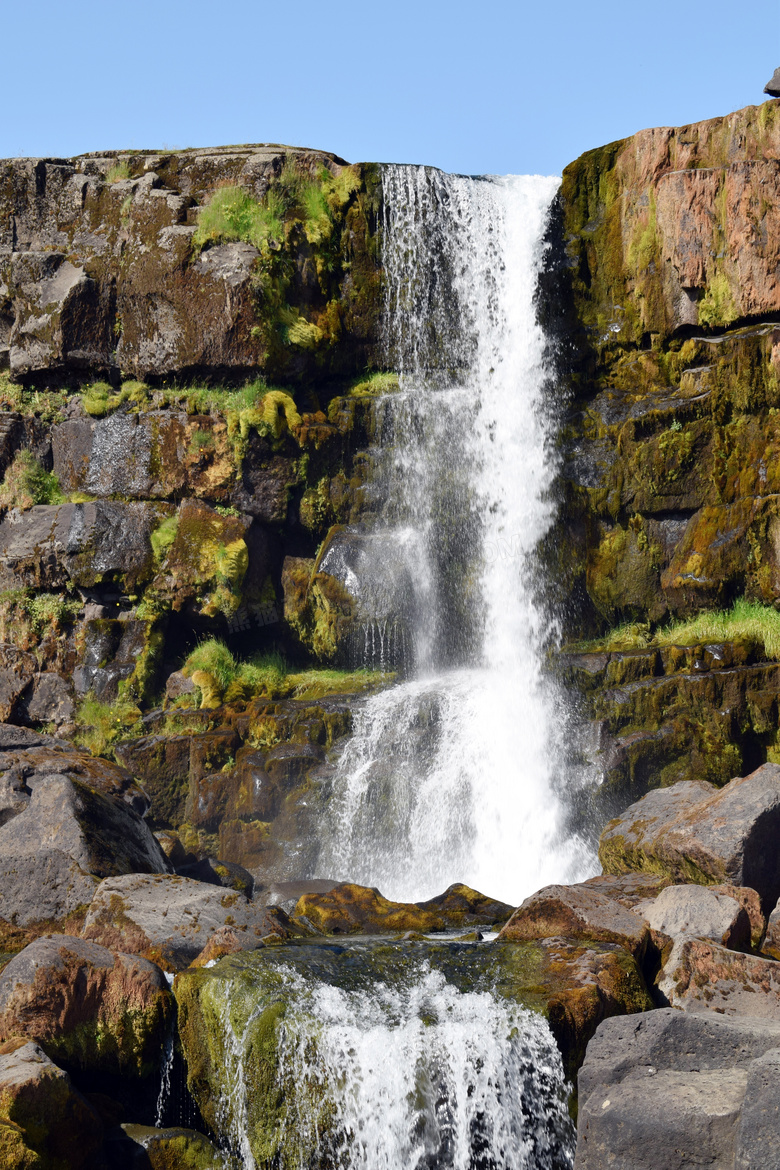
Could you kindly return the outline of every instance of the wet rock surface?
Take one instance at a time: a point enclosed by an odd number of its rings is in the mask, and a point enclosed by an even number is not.
[[[443,931],[453,927],[490,926],[509,917],[513,907],[493,900],[463,885],[456,884],[439,896],[422,903],[397,903],[384,898],[378,890],[343,882],[326,892],[303,893],[295,908],[294,917],[305,921],[324,934],[384,934],[410,931],[423,932]]]

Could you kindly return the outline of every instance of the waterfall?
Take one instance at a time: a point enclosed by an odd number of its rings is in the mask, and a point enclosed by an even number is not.
[[[218,1030],[219,1076],[217,1128],[223,1148],[237,1156],[245,1170],[271,1165],[283,1170],[335,1167],[355,1170],[571,1170],[574,1137],[560,1056],[545,1019],[512,999],[494,983],[497,964],[491,945],[462,946],[454,958],[446,944],[415,946],[381,943],[329,947],[284,947],[221,965],[201,992],[201,1009]]]
[[[406,679],[371,698],[356,713],[354,732],[338,763],[319,863],[322,875],[379,887],[386,896],[403,899],[428,898],[458,880],[515,904],[544,883],[577,879],[593,869],[588,848],[561,827],[565,785],[559,746],[565,723],[559,696],[542,671],[543,649],[552,628],[536,572],[535,551],[553,521],[550,490],[554,475],[544,335],[536,319],[534,296],[544,253],[543,238],[558,180],[538,177],[468,178],[421,167],[387,166],[383,172],[383,262],[385,273],[385,349],[388,368],[398,370],[400,389],[377,402],[374,499],[375,537],[385,572],[410,580],[404,637]]]

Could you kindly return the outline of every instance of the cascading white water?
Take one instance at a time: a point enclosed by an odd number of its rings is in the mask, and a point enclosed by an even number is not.
[[[582,877],[593,867],[587,847],[561,829],[562,772],[557,740],[563,725],[554,687],[541,675],[542,647],[550,628],[535,576],[534,552],[553,521],[549,492],[555,472],[545,394],[545,339],[536,319],[534,296],[544,255],[543,236],[558,180],[538,177],[471,179],[420,167],[389,166],[383,170],[383,261],[386,279],[385,331],[388,366],[399,370],[400,388],[377,405],[379,530],[386,564],[392,535],[396,533],[395,556],[409,574],[415,603],[409,617],[410,679],[367,700],[339,762],[319,866],[322,875],[377,886],[393,898],[420,899],[458,880],[514,903],[545,883]]]
[[[284,1012],[275,1017],[273,1050],[262,1028],[278,991],[268,991],[267,972],[261,973],[252,1008],[247,1013],[246,984],[215,981],[214,997],[223,1062],[218,1128],[223,1146],[239,1156],[245,1170],[273,1164],[280,1170],[309,1170],[335,1167],[351,1170],[569,1170],[572,1164],[573,1130],[566,1106],[567,1091],[559,1053],[544,1018],[492,990],[460,989],[427,959],[425,949],[395,946],[407,954],[391,959],[391,981],[371,975],[359,948],[336,961],[344,987],[318,969],[317,960],[275,964],[275,978],[283,981]],[[474,950],[472,974],[478,977],[481,960]],[[261,1085],[264,1103],[250,1096]]]

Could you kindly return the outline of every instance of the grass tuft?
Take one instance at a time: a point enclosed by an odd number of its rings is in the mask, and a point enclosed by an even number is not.
[[[18,507],[25,511],[35,505],[61,503],[64,499],[57,475],[52,472],[47,472],[30,451],[20,450],[6,472],[0,491],[0,504],[9,507]]]
[[[131,178],[131,172],[129,164],[126,160],[122,159],[115,162],[109,169],[106,174],[106,182],[111,184]]]
[[[619,651],[656,646],[681,645],[697,645],[730,641],[743,642],[751,641],[762,647],[767,658],[780,660],[780,614],[774,608],[744,599],[736,600],[730,610],[706,612],[695,617],[670,623],[652,633],[649,624],[626,624],[616,628],[601,638],[582,644],[585,650]]]
[[[350,671],[313,669],[291,673],[283,656],[277,653],[258,654],[247,661],[238,661],[222,640],[212,638],[199,644],[187,658],[182,668],[184,674],[195,681],[201,692],[201,706],[216,707],[221,701],[227,703],[245,703],[256,697],[318,699],[329,694],[359,692],[390,684],[396,677],[392,674],[366,670]]]

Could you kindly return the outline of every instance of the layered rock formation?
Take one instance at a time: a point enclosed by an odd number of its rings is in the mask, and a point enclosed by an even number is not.
[[[588,153],[565,169],[560,198],[562,274],[556,290],[570,290],[569,353],[575,353],[571,408],[563,428],[562,499],[567,581],[573,581],[567,612],[573,637],[604,635],[602,656],[574,656],[563,663],[564,674],[583,695],[583,711],[597,721],[585,754],[598,753],[612,809],[654,784],[686,779],[724,780],[773,756],[778,717],[775,654],[760,638],[714,630],[656,639],[658,627],[708,611],[725,611],[740,597],[769,607],[780,603],[778,485],[773,478],[780,367],[778,252],[780,229],[780,105],[773,101],[688,127],[654,129]]]

